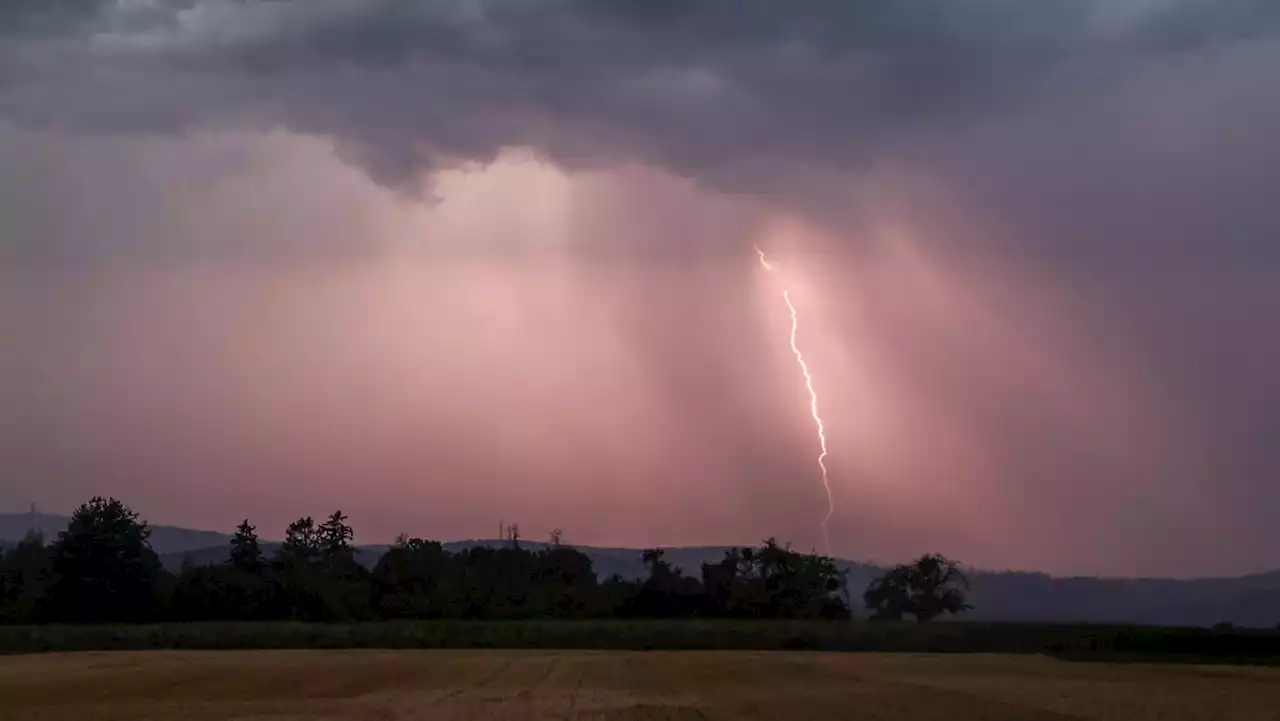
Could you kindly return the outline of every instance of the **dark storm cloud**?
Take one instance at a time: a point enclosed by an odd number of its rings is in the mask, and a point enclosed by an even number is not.
[[[11,0],[0,6],[0,37],[22,38],[60,36],[88,30],[91,26],[112,3],[107,0]]]
[[[1166,52],[1193,52],[1207,47],[1274,36],[1280,28],[1280,6],[1266,0],[1236,0],[1232,2],[1218,2],[1214,0],[1182,0],[1168,3],[1151,14],[1149,21],[1138,25],[1132,36],[1141,49]]]
[[[353,156],[380,178],[395,182],[446,158],[487,158],[504,145],[533,145],[570,164],[633,159],[664,165],[720,184],[760,188],[761,165],[803,162],[847,166],[896,153],[919,137],[1018,113],[1064,94],[1081,99],[1118,81],[1126,67],[1156,58],[1168,63],[1221,45],[1274,37],[1280,14],[1272,3],[1159,2],[1112,21],[1104,12],[1115,3],[1052,0],[1032,3],[1010,0],[852,2],[832,0],[647,2],[574,0],[435,2],[325,0],[252,2],[221,0],[147,3],[21,3],[7,8],[10,28],[30,28],[34,39],[9,49],[17,73],[0,99],[0,112],[29,123],[109,130],[165,129],[221,121],[253,122],[339,136]]]

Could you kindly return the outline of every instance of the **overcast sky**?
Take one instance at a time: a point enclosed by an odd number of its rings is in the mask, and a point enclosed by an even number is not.
[[[365,543],[404,533],[446,539],[494,535],[501,517],[535,538],[558,526],[569,542],[608,545],[745,544],[772,535],[821,550],[825,504],[807,392],[789,347],[788,289],[826,428],[835,512],[829,527],[834,554],[887,561],[936,550],[978,566],[1096,574],[1222,575],[1274,568],[1280,488],[1280,89],[1280,3],[1266,0],[6,0],[0,10],[0,510],[68,510],[95,494],[120,496],[154,522],[226,530],[247,515],[270,537],[296,516],[347,510]],[[766,250],[778,271],[765,273],[752,246]]]

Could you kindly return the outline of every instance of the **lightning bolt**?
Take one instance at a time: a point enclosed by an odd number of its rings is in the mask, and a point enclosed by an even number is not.
[[[824,542],[825,554],[830,556],[831,552],[828,525],[834,514],[834,500],[825,460],[828,455],[824,424],[818,409],[818,398],[808,366],[797,343],[798,319],[797,309],[791,299],[788,289],[783,288],[782,297],[790,313],[791,324],[789,340],[791,349],[803,376],[810,398],[810,412],[815,425],[820,448],[820,453],[816,459],[821,471],[821,478],[828,502],[828,510],[820,525]],[[773,273],[775,269],[761,249],[755,246],[761,264],[766,271]]]

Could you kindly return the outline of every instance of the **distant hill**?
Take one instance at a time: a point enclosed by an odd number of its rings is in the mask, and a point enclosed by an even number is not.
[[[1042,573],[972,571],[970,599],[975,608],[965,617],[985,621],[1136,623],[1206,627],[1224,621],[1248,627],[1274,627],[1280,624],[1280,571],[1233,578],[1185,580],[1134,578],[1053,577]],[[185,564],[204,565],[225,561],[229,555],[229,534],[153,525],[152,543],[167,568],[176,572]],[[601,580],[615,574],[627,578],[638,578],[646,573],[639,548],[577,547],[590,557]],[[0,547],[11,546],[33,528],[52,540],[68,521],[67,517],[43,514],[0,514]],[[719,561],[727,547],[668,547],[664,558],[690,575],[699,575],[702,563]],[[839,564],[848,574],[849,588],[856,601],[867,584],[885,569],[875,565],[840,559]],[[360,546],[357,556],[361,563],[372,568],[388,546]],[[444,543],[450,552],[477,546],[499,546],[505,543],[491,538]],[[263,542],[264,552],[273,554],[279,543]],[[522,548],[541,549],[545,543],[521,542]]]
[[[192,551],[228,544],[231,538],[229,534],[167,526],[151,526],[151,544],[158,554],[162,554]],[[32,531],[41,533],[47,542],[52,542],[61,531],[65,530],[70,519],[66,516],[40,513],[23,513],[19,514],[0,514],[0,540],[15,543]]]
[[[975,607],[971,617],[976,620],[1140,623],[1181,626],[1206,626],[1226,621],[1240,626],[1273,627],[1280,625],[1280,571],[1232,578],[1179,580],[1144,578],[1125,579],[1082,577],[1058,578],[1036,573],[1002,573],[976,572],[971,575],[972,589],[970,600]]]

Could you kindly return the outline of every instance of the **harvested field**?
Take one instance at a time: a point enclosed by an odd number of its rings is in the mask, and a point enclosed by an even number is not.
[[[798,652],[438,651],[110,652],[0,657],[0,716],[9,721],[91,719],[133,721],[168,719],[210,720],[367,719],[391,720],[560,719],[759,719],[768,721],[862,719],[975,721],[1093,719],[1145,720],[1280,719],[1280,669],[1235,666],[1115,665],[1062,662],[1039,656],[830,654]]]

